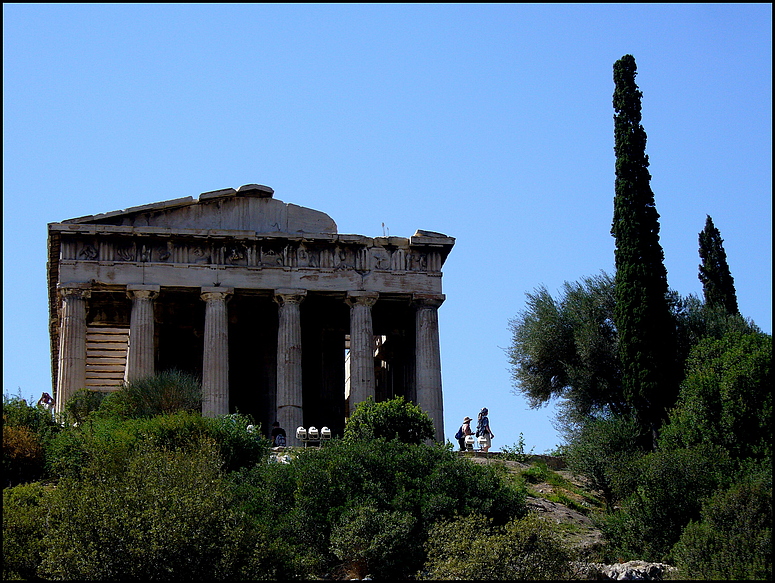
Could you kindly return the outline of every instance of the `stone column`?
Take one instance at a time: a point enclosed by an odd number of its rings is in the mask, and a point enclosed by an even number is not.
[[[127,295],[132,301],[129,342],[125,380],[129,382],[153,375],[155,371],[154,326],[153,301],[159,295],[160,285],[127,285]]]
[[[201,287],[201,297],[206,303],[204,337],[204,345],[202,383],[202,416],[213,417],[229,413],[229,363],[228,340],[228,314],[226,305],[228,298],[233,292],[233,288],[213,287]]]
[[[63,413],[66,401],[79,389],[84,388],[86,373],[86,334],[87,330],[86,313],[86,301],[90,296],[90,283],[73,283],[71,284],[58,284],[58,290],[62,301],[61,310],[58,360],[57,386],[55,396],[55,413]]]
[[[436,441],[444,442],[443,402],[438,319],[438,308],[445,299],[445,295],[414,294],[413,299],[416,309],[416,385],[417,405],[430,416],[434,423]]]
[[[306,295],[306,290],[296,289],[277,289],[274,298],[279,307],[279,318],[277,352],[277,420],[286,432],[287,445],[300,445],[296,438],[296,428],[303,425],[302,360],[302,351],[300,305]]]
[[[373,326],[371,309],[378,299],[378,292],[355,291],[347,293],[346,301],[350,308],[350,394],[349,401],[351,414],[357,404],[375,396],[375,375],[374,364],[375,348]]]

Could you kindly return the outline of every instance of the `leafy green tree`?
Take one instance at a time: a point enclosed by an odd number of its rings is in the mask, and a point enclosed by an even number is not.
[[[639,427],[631,417],[613,416],[607,418],[591,420],[580,426],[579,430],[568,441],[565,456],[566,462],[571,470],[588,478],[592,488],[601,492],[606,503],[607,510],[612,511],[614,504],[621,496],[625,489],[623,485],[628,479],[626,472],[642,454],[638,441]]]
[[[596,276],[582,278],[579,282],[565,282],[560,297],[555,301],[544,286],[527,295],[526,309],[508,323],[513,337],[508,352],[515,389],[526,397],[531,407],[540,407],[554,397],[564,399],[564,408],[571,423],[581,421],[590,416],[604,415],[610,412],[623,414],[630,410],[621,391],[621,379],[619,359],[617,351],[617,333],[612,319],[615,303],[613,278],[603,271]]]
[[[763,333],[731,331],[720,339],[706,338],[693,349],[687,364],[687,375],[682,385],[679,400],[662,432],[660,443],[665,450],[694,446],[704,443],[721,445],[734,459],[743,460],[750,457],[761,459],[772,457],[772,337]]]
[[[369,440],[378,438],[395,439],[404,443],[417,444],[433,438],[435,434],[433,422],[427,414],[416,405],[405,400],[401,395],[391,400],[382,402],[375,402],[371,397],[365,401],[358,404],[348,420],[345,429],[343,437],[345,441]]]
[[[46,451],[47,445],[61,429],[54,419],[51,413],[40,407],[33,407],[19,396],[3,396],[3,457],[2,466],[4,487],[12,486],[45,478],[46,464]]]
[[[675,348],[675,331],[667,303],[668,287],[663,251],[659,241],[659,219],[650,185],[649,163],[646,148],[646,134],[641,124],[641,92],[635,83],[636,65],[632,55],[626,55],[614,63],[613,72],[615,87],[613,95],[616,171],[613,224],[611,232],[615,239],[615,298],[614,319],[618,333],[618,349],[620,355],[623,391],[643,427],[652,434],[652,442],[661,423],[677,395],[677,372],[672,365]]]
[[[426,546],[428,559],[419,578],[423,580],[553,580],[571,578],[570,554],[549,522],[535,515],[530,515],[509,521],[506,525],[497,526],[485,517],[476,514],[439,522],[432,529]]]
[[[707,215],[704,230],[699,233],[699,254],[702,261],[699,267],[699,278],[703,285],[704,302],[709,305],[722,306],[730,314],[738,314],[738,304],[734,284],[734,280],[730,272],[720,232],[714,225],[711,217]]]

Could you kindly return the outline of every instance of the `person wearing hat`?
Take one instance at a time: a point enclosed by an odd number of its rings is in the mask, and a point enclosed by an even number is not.
[[[476,434],[477,437],[485,437],[484,442],[479,441],[481,445],[480,449],[484,452],[488,452],[491,445],[491,440],[494,435],[491,430],[488,415],[488,408],[482,408],[478,416],[478,420]]]
[[[467,416],[463,419],[463,423],[455,436],[458,441],[460,447],[460,451],[465,451],[463,450],[469,449],[466,445],[465,440],[466,436],[471,435],[473,433],[470,426],[471,418]]]

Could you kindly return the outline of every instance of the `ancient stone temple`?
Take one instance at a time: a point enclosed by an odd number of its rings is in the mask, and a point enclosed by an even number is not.
[[[400,395],[421,407],[434,420],[437,440],[444,440],[438,312],[443,301],[441,268],[455,241],[440,233],[419,230],[409,238],[338,234],[335,222],[325,213],[276,200],[270,187],[252,184],[122,210],[48,224],[48,265],[52,370],[57,411],[80,387],[111,392],[125,382],[175,368],[202,379],[204,415],[238,412],[252,415],[266,429],[277,419],[293,444],[296,426],[326,426],[341,436],[348,412],[371,395],[377,402]]]

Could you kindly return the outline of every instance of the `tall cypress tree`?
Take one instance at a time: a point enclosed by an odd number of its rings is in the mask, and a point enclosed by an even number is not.
[[[733,277],[731,275],[723,246],[723,240],[718,229],[714,225],[711,217],[707,214],[704,230],[699,233],[699,254],[702,261],[699,267],[699,278],[703,285],[703,292],[706,305],[723,307],[730,315],[739,313]]]
[[[650,185],[649,162],[646,153],[646,134],[641,124],[641,93],[635,83],[636,65],[633,55],[624,55],[613,67],[615,90],[613,94],[616,168],[614,215],[611,233],[615,239],[615,304],[614,318],[618,333],[624,395],[634,410],[647,438],[650,434],[652,447],[658,429],[676,398],[678,386],[674,368],[675,329],[667,302],[668,285],[663,251],[659,241],[659,219]]]

